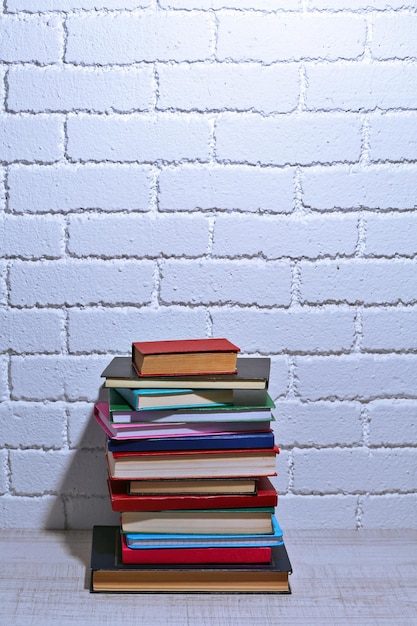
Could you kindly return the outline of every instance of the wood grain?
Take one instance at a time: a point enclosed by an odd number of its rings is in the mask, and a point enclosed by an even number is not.
[[[294,571],[291,580],[293,594],[289,596],[253,594],[90,594],[88,590],[91,531],[37,531],[3,530],[0,536],[0,623],[21,626],[113,625],[178,626],[230,626],[235,624],[257,626],[277,625],[283,622],[290,625],[343,624],[410,626],[417,624],[417,530],[320,531],[286,532],[286,544]]]

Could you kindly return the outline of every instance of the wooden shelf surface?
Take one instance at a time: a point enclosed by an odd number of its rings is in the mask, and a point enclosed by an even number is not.
[[[285,533],[286,545],[293,568],[291,595],[217,594],[90,594],[88,590],[91,531],[35,531],[3,530],[0,535],[0,623],[18,626],[117,625],[172,626],[265,626],[282,624],[310,626],[315,624],[336,626],[344,624],[410,626],[417,624],[417,530],[305,531],[289,531]]]

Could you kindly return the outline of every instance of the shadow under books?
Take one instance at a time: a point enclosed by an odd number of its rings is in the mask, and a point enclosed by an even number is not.
[[[70,462],[60,483],[44,524],[44,529],[53,532],[60,532],[66,550],[88,568],[90,567],[91,549],[91,532],[94,525],[99,524],[117,524],[119,520],[118,514],[113,512],[109,504],[106,463],[104,451],[105,447],[105,439],[93,416],[93,403],[85,425],[77,439],[77,443]],[[105,398],[107,392],[101,388],[98,400]]]

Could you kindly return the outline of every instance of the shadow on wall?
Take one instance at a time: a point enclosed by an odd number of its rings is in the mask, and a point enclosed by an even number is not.
[[[90,532],[94,525],[110,525],[119,523],[119,514],[112,511],[107,488],[107,472],[104,448],[105,436],[93,417],[93,403],[77,404],[70,407],[68,421],[68,436],[71,448],[70,462],[66,462],[65,471],[58,490],[59,494],[54,499],[44,525],[45,529],[60,529],[71,530],[71,538],[65,531],[61,536],[63,549],[81,562],[86,568],[84,587],[89,588],[91,549],[91,536]],[[106,391],[101,388],[99,396],[100,401],[106,399]]]
[[[45,528],[50,529],[63,528],[67,530],[90,529],[96,524],[114,524],[119,522],[119,514],[112,511],[107,486],[107,472],[105,454],[105,435],[93,417],[93,404],[77,403],[69,408],[68,427],[68,436],[70,444],[70,458],[66,460],[64,474],[58,488],[59,493],[56,497],[46,519]],[[99,400],[104,400],[107,396],[106,390],[102,388],[99,395]],[[88,416],[86,420],[86,411]]]

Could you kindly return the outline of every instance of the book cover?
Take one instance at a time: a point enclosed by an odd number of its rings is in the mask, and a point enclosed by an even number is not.
[[[255,481],[256,487],[254,491],[250,493],[199,493],[189,494],[185,493],[157,494],[133,494],[130,490],[130,481],[124,481],[108,479],[108,486],[112,510],[120,512],[135,511],[159,511],[163,510],[200,509],[245,508],[258,507],[277,507],[278,497],[277,492],[267,477],[261,477]],[[235,481],[234,490],[240,490],[239,481]]]
[[[225,433],[210,435],[199,436],[192,435],[184,437],[165,437],[141,439],[136,439],[112,438],[112,434],[108,433],[107,444],[107,448],[113,452],[140,452],[144,451],[155,452],[163,452],[193,450],[218,450],[229,449],[229,450],[254,448],[259,449],[264,448],[268,449],[274,447],[274,434],[271,430],[259,432],[247,432],[227,434]]]
[[[174,376],[192,374],[204,375],[210,373],[220,373],[229,374],[236,373],[237,354],[241,349],[226,338],[206,338],[202,339],[172,340],[161,341],[132,342],[132,362],[138,376],[163,375],[169,375]]]
[[[271,561],[266,564],[247,563],[207,564],[203,567],[201,563],[196,564],[190,563],[181,566],[168,564],[151,565],[147,564],[124,564],[122,558],[122,544],[118,526],[95,526],[93,530],[90,571],[90,592],[145,592],[149,593],[160,592],[180,593],[189,592],[212,592],[221,593],[244,592],[291,593],[288,576],[293,571],[284,544],[271,548]]]
[[[270,358],[264,357],[238,357],[236,365],[237,370],[236,374],[211,374],[203,376],[193,375],[189,376],[161,377],[138,377],[130,357],[114,357],[100,375],[105,379],[104,383],[105,387],[152,388],[177,388],[181,387],[190,388],[233,388],[264,389],[268,387],[270,372]]]
[[[197,564],[201,565],[210,564],[249,563],[269,563],[272,555],[272,547],[239,548],[199,548],[137,549],[132,549],[127,546],[126,537],[122,534],[121,538],[122,544],[121,549],[122,563],[127,564]]]
[[[121,513],[121,531],[127,533],[173,533],[173,532],[186,534],[191,533],[225,533],[246,534],[250,533],[257,534],[268,534],[272,532],[272,521],[273,507],[252,507],[247,509],[237,509],[233,508],[223,509],[192,509],[149,511],[125,511]]]
[[[136,411],[153,409],[188,408],[197,407],[224,406],[233,403],[233,390],[207,389],[208,390],[178,389],[132,389],[131,388],[117,388],[118,392],[130,405]]]
[[[115,388],[108,388],[108,394],[109,414],[110,422],[116,424],[124,424],[147,421],[161,423],[195,422],[214,421],[219,422],[242,421],[257,421],[274,420],[270,410],[275,407],[272,400],[266,392],[244,393],[233,393],[232,399],[233,403],[223,407],[212,406],[208,408],[198,408],[151,409],[136,411],[132,407]],[[243,406],[238,403],[244,401],[252,404]],[[101,398],[102,402],[106,398]]]
[[[270,430],[270,422],[262,422],[226,422],[176,423],[166,423],[158,424],[146,422],[142,423],[138,422],[123,424],[117,424],[111,423],[109,416],[109,408],[107,403],[96,403],[94,406],[94,416],[97,422],[109,437],[120,440],[127,439],[139,439],[175,437],[200,436],[204,436],[216,434],[239,434],[239,432],[260,432]]]
[[[173,450],[168,453],[150,452],[114,452],[107,450],[108,471],[111,478],[135,480],[135,479],[186,478],[237,477],[269,476],[276,474],[276,456],[279,452],[278,447],[268,449],[222,450]]]

